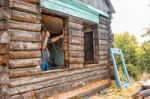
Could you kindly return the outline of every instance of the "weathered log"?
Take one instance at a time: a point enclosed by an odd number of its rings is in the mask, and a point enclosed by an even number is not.
[[[3,7],[1,7],[0,10],[0,20],[9,20],[11,17],[9,8]]]
[[[9,60],[9,56],[7,55],[0,55],[0,64],[1,64],[5,66],[8,64]]]
[[[72,36],[79,37],[83,37],[83,35],[84,35],[82,31],[80,31],[73,29],[69,29],[69,35]],[[67,31],[67,33],[68,33],[68,32]]]
[[[102,65],[108,65],[108,60],[104,59],[106,60],[99,60],[99,64]]]
[[[27,12],[31,13],[40,14],[40,8],[37,4],[33,4],[26,2],[22,0],[8,0],[10,1],[9,4],[10,8],[20,11]]]
[[[93,66],[92,68],[88,68],[73,70],[69,71],[67,68],[67,70],[63,70],[54,72],[50,71],[51,72],[43,72],[47,74],[45,74],[39,75],[26,77],[22,76],[22,78],[20,75],[20,78],[12,78],[10,82],[10,86],[13,87],[24,85],[30,84],[34,83],[41,82],[49,80],[63,77],[68,76],[79,74],[83,73],[88,72],[99,70],[104,70],[108,67],[104,66],[95,66],[95,67]],[[17,71],[11,70],[10,69],[11,73],[15,73],[16,72],[17,74]],[[24,69],[20,70],[23,71],[24,71]],[[33,70],[35,69],[34,67]],[[11,74],[10,76],[12,77]],[[26,69],[25,70],[26,72]]]
[[[10,60],[9,63],[10,68],[18,68],[31,67],[40,66],[41,62],[41,58],[35,58],[31,59],[22,59]]]
[[[69,51],[70,58],[71,57],[81,57],[79,58],[84,57],[84,52],[82,51]]]
[[[67,21],[79,24],[82,24],[83,22],[83,20],[79,18],[73,16],[69,16],[69,20]]]
[[[9,67],[4,64],[3,64],[1,65],[0,66],[0,74],[4,73],[8,73],[9,69],[7,68]]]
[[[73,89],[73,90],[67,92],[61,93],[59,93],[55,95],[45,99],[56,99],[54,98],[61,99],[69,99],[74,97],[77,96],[76,98],[78,99],[82,99],[84,96],[89,95],[89,96],[94,94],[102,90],[103,89],[104,89],[109,86],[110,86],[110,81],[108,80],[102,80],[94,82],[84,85],[83,87]]]
[[[40,68],[39,68],[31,67],[33,68],[28,68],[14,69],[10,69],[9,72],[9,76],[10,78],[23,77],[30,76],[37,75],[41,74],[41,72]]]
[[[108,40],[107,39],[105,40],[99,40],[99,44],[102,45],[108,46]]]
[[[30,13],[23,12],[12,10],[11,11],[11,18],[14,20],[26,22],[36,23],[40,23],[41,16],[39,15],[32,14]]]
[[[83,27],[83,25],[71,22],[69,22],[69,28],[72,29],[78,30],[81,31]]]
[[[0,99],[9,99],[8,91],[9,87],[5,84],[6,85],[0,85]]]
[[[0,75],[0,85],[6,85],[4,84],[8,85],[9,83],[9,75],[7,73],[3,73],[1,74]]]
[[[10,42],[10,50],[37,50],[41,49],[41,43],[37,43],[27,42]]]
[[[17,41],[30,42],[40,42],[41,40],[41,33],[39,32],[34,32],[24,31],[18,30],[10,29],[8,30],[11,36],[11,41]]]
[[[40,50],[36,50],[34,51],[10,51],[9,54],[10,55],[10,59],[23,59],[36,58],[40,58],[41,56],[41,51]]]
[[[0,0],[0,7],[8,7],[9,1],[10,0]]]
[[[8,44],[0,44],[0,54],[8,54],[9,52],[9,48]]]
[[[20,93],[28,92],[33,90],[33,88],[36,90],[49,87],[52,86],[58,85],[64,83],[77,80],[80,79],[87,78],[92,76],[101,75],[106,75],[106,72],[108,72],[108,70],[101,70],[99,71],[93,71],[89,73],[89,72],[81,74],[83,75],[79,74],[73,75],[71,76],[63,77],[56,79],[50,80],[43,82],[39,82],[35,84],[31,84],[18,87],[10,88],[9,93],[10,95],[14,95],[18,94],[17,88],[18,89],[20,90]]]
[[[85,64],[81,63],[76,64],[78,63],[74,64],[70,63],[69,66],[70,69],[80,69],[84,67],[84,65]]]
[[[69,37],[69,43],[74,44],[79,44],[83,45],[84,43],[84,38],[76,37]]]
[[[9,28],[9,24],[8,21],[4,20],[2,21],[0,21],[0,30],[7,30]]]
[[[23,0],[23,1],[35,4],[37,4],[41,1],[39,0]]]
[[[99,50],[102,51],[109,51],[109,47],[107,46],[103,46],[99,45]]]
[[[9,26],[10,29],[14,29],[23,30],[36,32],[40,32],[41,30],[41,24],[31,23],[23,22],[15,21],[11,20]]]
[[[70,59],[69,59],[71,64],[77,64],[77,65],[81,63],[84,63],[84,57],[78,58],[74,58],[70,57]]]
[[[44,99],[46,97],[51,96],[55,94],[62,93],[67,91],[72,90],[75,88],[81,87],[82,86],[90,82],[92,82],[102,79],[107,78],[107,76],[105,73],[104,75],[102,74],[100,75],[95,75],[94,77],[94,75],[87,78],[85,78],[69,82],[58,85],[57,86],[49,87],[43,88],[45,89],[37,90],[35,91],[39,97],[39,99]],[[23,95],[25,99],[28,98],[28,99],[32,99],[31,96],[31,92],[27,92],[29,93],[24,93]],[[16,96],[13,96],[9,99],[19,99],[22,97],[19,95],[14,95]],[[44,93],[46,94],[43,94]]]
[[[69,50],[72,51],[83,51],[84,50],[84,46],[82,45],[76,45],[70,44],[69,46]]]
[[[100,57],[102,55],[108,55],[109,52],[107,51],[101,51],[101,49],[100,49],[99,53]]]
[[[7,31],[0,31],[0,44],[9,44],[10,43],[10,39],[9,32]]]

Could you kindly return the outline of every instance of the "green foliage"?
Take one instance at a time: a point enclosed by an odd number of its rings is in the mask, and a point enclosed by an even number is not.
[[[146,42],[144,43],[140,46],[137,42],[135,36],[131,35],[127,32],[125,32],[121,34],[115,34],[114,37],[115,40],[114,45],[115,48],[119,48],[122,49],[124,56],[124,57],[128,71],[130,76],[131,76],[136,79],[137,79],[139,74],[141,74],[141,73],[146,71],[150,73],[150,42]],[[121,78],[123,74],[122,75],[121,70],[119,70],[120,76]],[[117,60],[117,63],[119,63],[119,60]],[[124,79],[123,77],[122,79]]]

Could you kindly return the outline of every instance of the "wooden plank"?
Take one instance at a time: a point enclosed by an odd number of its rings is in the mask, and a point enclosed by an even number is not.
[[[15,29],[28,31],[39,32],[41,31],[41,24],[32,23],[22,22],[11,20],[9,24],[9,28],[11,29]]]
[[[87,92],[92,90],[92,91],[96,89],[99,89],[100,91],[100,88],[106,85],[110,84],[110,80],[102,80],[95,82],[91,83],[79,88],[75,88],[75,89],[64,93],[60,93],[51,97],[45,99],[56,99],[54,98],[61,99],[68,99],[72,98],[81,94],[87,93]]]
[[[101,51],[101,49],[100,49],[99,53],[100,57],[102,55],[108,55],[108,51]]]
[[[12,78],[23,77],[36,75],[41,74],[41,72],[40,68],[30,67],[32,68],[28,68],[14,69],[9,69],[9,77]]]
[[[106,75],[106,72],[109,72],[106,70],[100,70],[98,71],[93,71],[89,73],[90,72],[84,73],[81,75],[82,74],[71,75],[73,76],[62,77],[57,79],[49,80],[44,82],[40,82],[35,84],[26,85],[12,88],[9,89],[9,93],[10,95],[14,95],[18,94],[17,88],[18,89],[20,90],[20,93],[28,92],[33,90],[34,87],[35,90],[45,88],[52,86],[58,85],[64,83],[71,82],[69,81],[74,81],[80,79],[82,79],[98,75]]]
[[[40,66],[41,62],[41,58],[34,58],[32,59],[19,59],[13,60],[9,60],[9,64],[10,68],[18,68],[31,67]]]
[[[23,12],[12,10],[11,11],[11,17],[13,20],[25,22],[38,23],[40,23],[41,17],[40,15],[37,15],[29,13]]]
[[[37,43],[27,42],[10,42],[10,50],[17,50],[22,51],[20,50],[24,51],[23,50],[25,51],[28,50],[37,50],[41,49],[41,43]]]
[[[0,10],[0,20],[9,20],[11,17],[9,8],[3,7],[1,7]]]
[[[105,79],[107,78],[107,74],[102,74],[100,75],[90,76],[87,78],[85,78],[69,82],[54,86],[50,87],[47,87],[43,89],[39,90],[37,90],[35,91],[38,96],[39,99],[44,99],[46,97],[51,96],[55,94],[62,93],[67,91],[72,90],[75,88],[77,88],[83,86],[88,83],[90,82],[94,82],[101,79],[101,80],[105,78]],[[28,98],[28,99],[32,99],[31,94],[31,92],[26,93],[22,94],[23,95],[25,99]],[[19,99],[22,97],[19,95],[14,95],[16,96],[13,96],[9,99]]]
[[[8,66],[4,65],[0,65],[0,74],[4,73],[8,73],[9,69],[8,70]]]
[[[72,29],[78,30],[81,31],[83,27],[83,25],[71,22],[67,23],[69,24],[69,28]]]
[[[10,51],[9,54],[10,55],[10,59],[23,59],[36,58],[40,58],[41,56],[41,51],[40,50],[36,50],[34,51]]]
[[[9,0],[10,2],[9,3],[9,7],[16,10],[26,12],[38,14],[40,14],[40,8],[37,4],[33,4],[26,2],[22,0]]]
[[[8,54],[9,52],[9,45],[7,44],[0,44],[0,54]]]
[[[94,66],[91,68],[86,68],[74,70],[70,70],[68,69],[66,70],[53,72],[51,71],[45,74],[31,76],[27,77],[24,76],[20,77],[22,76],[17,76],[20,78],[12,78],[12,77],[10,74],[11,79],[10,80],[10,85],[11,87],[15,87],[19,86],[26,85],[34,83],[47,81],[50,80],[59,78],[69,76],[83,73],[88,72],[99,70],[104,70],[108,67],[104,66],[95,66],[94,68]],[[10,70],[11,74],[13,73],[17,74],[18,72],[19,74],[19,70],[11,70],[13,69]],[[20,69],[20,71],[28,71],[25,69]],[[32,69],[35,70],[35,68]],[[28,74],[27,72],[26,74]]]
[[[33,32],[18,30],[11,29],[7,30],[10,32],[11,37],[11,41],[16,41],[29,42],[40,42],[41,40],[41,33],[39,32]]]
[[[9,44],[10,42],[10,36],[8,31],[0,31],[0,44]]]

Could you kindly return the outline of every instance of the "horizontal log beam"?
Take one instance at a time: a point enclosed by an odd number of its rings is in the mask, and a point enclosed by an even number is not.
[[[9,54],[10,55],[10,59],[23,59],[36,58],[40,58],[41,56],[41,51],[40,50],[36,50],[34,51],[10,51]]]
[[[11,17],[13,20],[25,22],[38,23],[40,23],[41,17],[40,15],[37,15],[29,13],[23,12],[12,10],[11,11]]]
[[[0,55],[0,65],[2,65],[6,66],[8,64],[9,60],[9,56],[7,55]]]
[[[39,97],[40,99],[44,99],[46,97],[52,96],[52,95],[65,92],[71,90],[72,90],[79,87],[83,86],[88,83],[91,82],[92,82],[102,79],[100,80],[105,79],[106,79],[108,75],[104,74],[105,75],[98,75],[90,76],[87,78],[85,78],[69,82],[58,85],[57,86],[49,87],[39,90],[36,90],[35,92]],[[33,92],[27,92],[29,93],[24,93],[23,95],[25,99],[28,98],[28,99],[32,99],[32,95],[31,93]],[[19,99],[22,97],[19,95],[14,95],[16,96],[13,96],[9,99]],[[44,93],[46,94],[43,94]]]
[[[11,29],[15,29],[28,31],[39,32],[41,31],[41,24],[32,23],[22,22],[11,20],[9,24],[9,28]]]
[[[78,30],[81,31],[83,27],[83,25],[71,22],[67,23],[69,24],[69,28],[72,29]]]
[[[24,51],[23,50],[25,51],[28,50],[37,50],[41,49],[41,43],[37,43],[27,42],[10,42],[10,50],[17,50],[22,51],[20,50]]]
[[[13,69],[9,69],[9,77],[12,78],[23,77],[30,76],[37,75],[41,74],[41,69],[40,68],[30,67],[32,68],[27,68]]]
[[[0,31],[5,30],[7,30],[9,28],[9,24],[7,20],[4,20],[0,21]]]
[[[26,12],[38,14],[40,14],[40,8],[37,4],[33,4],[26,2],[22,0],[9,0],[10,2],[9,3],[9,7],[16,10]]]
[[[83,37],[84,35],[82,31],[80,31],[73,29],[69,29],[69,35],[72,36],[79,37]]]
[[[105,74],[109,71],[107,70],[99,70],[97,71],[91,71],[89,74],[89,72],[81,74],[72,75],[72,76],[63,77],[56,79],[50,80],[43,82],[41,82],[34,84],[27,85],[18,87],[10,88],[9,93],[10,95],[14,95],[18,94],[18,89],[20,92],[21,93],[28,92],[33,90],[33,88],[36,90],[49,87],[52,86],[58,85],[59,84],[66,83],[71,81],[75,81],[76,80],[90,77],[98,75],[107,75]]]
[[[35,4],[37,4],[41,1],[39,0],[23,0],[23,1]]]
[[[70,57],[70,63],[73,64],[77,64],[78,65],[80,63],[84,63],[84,57],[78,58],[76,58]]]
[[[16,41],[29,42],[40,42],[41,40],[41,33],[39,32],[33,32],[18,30],[11,29],[7,30],[10,32],[11,37],[11,41]]]
[[[10,68],[18,68],[31,67],[40,66],[41,62],[41,58],[35,58],[31,59],[22,59],[10,60],[9,63]]]
[[[67,70],[62,71],[58,71],[54,72],[50,71],[50,72],[45,74],[37,75],[26,77],[22,76],[22,78],[20,75],[20,78],[11,78],[10,81],[10,85],[11,87],[15,87],[25,85],[34,83],[41,82],[53,79],[55,79],[68,76],[79,74],[83,73],[88,72],[99,70],[102,70],[108,68],[105,66],[95,66],[94,68],[94,66],[91,68],[86,68],[74,70],[71,70],[71,71],[67,69]],[[19,70],[15,71],[14,70],[12,71],[11,69],[11,72],[17,74],[15,73],[19,72]],[[26,69],[22,69],[21,71],[27,71]],[[32,69],[35,70],[35,68]],[[10,76],[12,77],[11,74]],[[26,74],[28,74],[27,72]]]

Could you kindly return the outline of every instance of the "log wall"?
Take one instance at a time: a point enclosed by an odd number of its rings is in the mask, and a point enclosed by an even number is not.
[[[1,0],[0,3],[1,8],[0,9],[0,96],[4,99],[33,99],[34,96],[37,99],[43,99],[49,96],[53,96],[69,91],[80,88],[87,84],[96,82],[97,81],[106,80],[109,82],[106,85],[111,82],[109,80],[110,75],[109,71],[109,67],[108,57],[109,59],[108,51],[110,42],[108,41],[109,35],[109,24],[107,18],[102,18],[99,25],[96,28],[94,27],[96,34],[94,38],[97,39],[97,42],[94,42],[96,46],[96,53],[95,59],[97,60],[96,64],[92,64],[84,66],[84,35],[82,30],[83,28],[83,20],[75,17],[69,16],[69,18],[64,19],[64,50],[66,69],[42,72],[38,66],[41,64],[41,32],[40,34],[41,28],[41,13],[39,5],[39,0],[10,0],[9,4],[6,3],[7,0]],[[104,84],[99,84],[92,88],[99,88],[104,87]],[[9,8],[3,8],[2,5],[9,5]],[[93,90],[91,87],[87,89]],[[77,93],[81,94],[80,92]],[[73,94],[70,95],[73,96]]]

